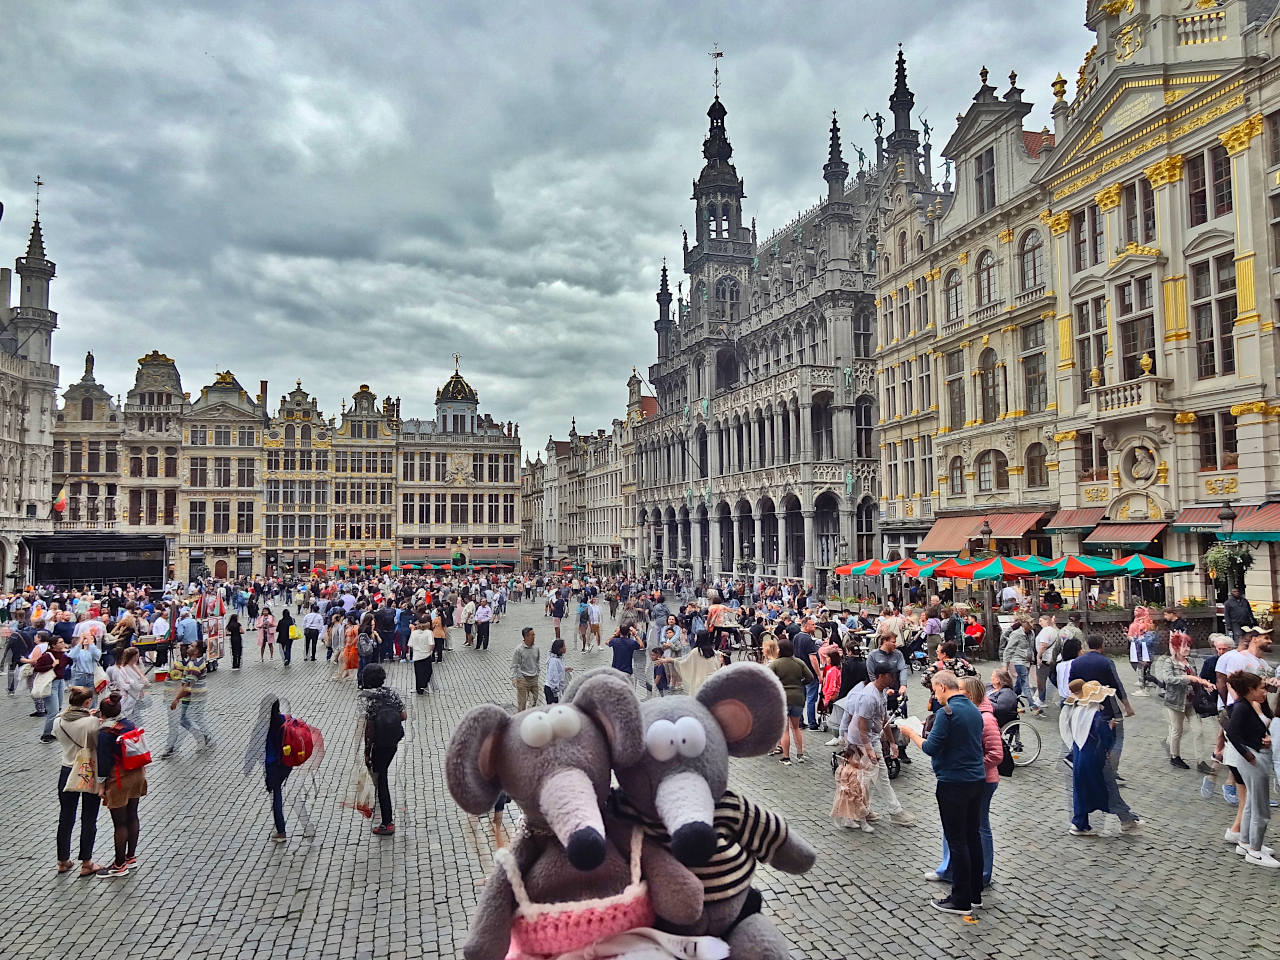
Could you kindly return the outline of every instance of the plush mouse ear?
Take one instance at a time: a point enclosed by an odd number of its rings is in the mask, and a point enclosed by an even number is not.
[[[616,676],[618,672],[610,666],[599,666],[584,671],[580,673],[575,670],[574,675],[570,680],[561,696],[562,702],[570,703],[574,701],[577,692],[588,679],[597,676]]]
[[[634,764],[643,756],[645,749],[639,700],[629,683],[611,668],[604,668],[599,672],[593,672],[582,680],[573,692],[572,704],[591,717],[603,731],[609,743],[614,767],[625,767]]]
[[[497,770],[500,741],[509,722],[508,714],[495,704],[485,704],[476,707],[465,716],[456,728],[447,750],[446,773],[448,789],[459,806],[468,813],[478,816],[492,809],[502,787]]]
[[[695,698],[712,713],[722,729],[731,755],[743,757],[764,755],[770,751],[782,735],[786,723],[785,696],[781,683],[771,671],[759,664],[744,662],[724,667],[710,674]]]

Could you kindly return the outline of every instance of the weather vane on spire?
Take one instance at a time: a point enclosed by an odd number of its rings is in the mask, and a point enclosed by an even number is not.
[[[35,188],[35,218],[39,219],[40,188],[44,185],[44,182],[38,173],[34,181]]]
[[[455,375],[459,372],[460,355],[456,352],[452,355],[455,362]]]
[[[713,42],[713,49],[708,55],[712,58],[715,63],[714,71],[714,81],[713,83],[716,97],[718,100],[719,84],[719,77],[718,60],[724,57],[724,52],[718,49],[718,42]]]

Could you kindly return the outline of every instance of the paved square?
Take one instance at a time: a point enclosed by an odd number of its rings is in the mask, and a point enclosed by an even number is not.
[[[490,825],[460,812],[445,789],[442,757],[457,718],[478,702],[514,703],[508,663],[521,626],[533,624],[545,653],[553,632],[539,604],[512,604],[487,653],[456,648],[436,670],[437,692],[413,697],[411,666],[393,665],[390,682],[405,696],[411,714],[392,778],[398,829],[393,839],[369,835],[370,822],[339,804],[355,754],[355,682],[333,682],[326,663],[259,664],[255,648],[237,673],[224,666],[208,679],[216,750],[198,756],[189,737],[176,757],[148,767],[150,794],[141,803],[140,869],[123,879],[105,881],[54,874],[58,747],[39,743],[28,697],[0,698],[0,739],[9,855],[0,862],[0,910],[12,920],[0,957],[37,960],[114,955],[135,958],[356,958],[360,960],[415,960],[459,955],[471,909],[493,859]],[[733,786],[783,814],[821,852],[814,870],[799,879],[764,869],[758,875],[769,913],[792,940],[795,957],[893,956],[905,958],[1058,956],[1123,958],[1280,956],[1273,927],[1280,874],[1246,866],[1221,839],[1232,813],[1218,794],[1210,803],[1198,798],[1199,775],[1170,768],[1160,745],[1166,723],[1158,701],[1140,699],[1124,745],[1125,797],[1147,824],[1143,836],[1121,837],[1115,817],[1097,818],[1106,835],[1090,841],[1068,837],[1063,765],[1056,763],[1056,719],[1043,722],[1046,748],[1039,763],[1002,782],[993,802],[997,882],[975,924],[937,913],[926,902],[941,889],[920,876],[936,864],[941,841],[928,763],[917,760],[895,784],[903,803],[921,819],[913,830],[882,825],[873,836],[846,832],[829,824],[832,783],[823,737],[809,744],[811,764],[786,768],[767,758],[734,761]],[[259,779],[242,776],[246,738],[261,699],[269,690],[285,695],[299,715],[323,728],[328,752],[312,780],[295,775],[285,789],[290,840],[272,844],[269,800]],[[289,802],[309,790],[316,835],[303,837]],[[156,752],[165,744],[163,706],[155,705],[143,716]],[[98,860],[111,859],[110,820],[105,810],[99,818]],[[569,653],[570,666],[599,665],[607,655]]]

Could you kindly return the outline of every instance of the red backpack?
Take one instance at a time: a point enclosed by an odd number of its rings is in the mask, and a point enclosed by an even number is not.
[[[142,728],[136,728],[117,735],[116,742],[119,754],[116,766],[116,778],[119,785],[122,781],[121,771],[129,772],[140,769],[151,763],[152,758]]]
[[[282,736],[282,763],[288,767],[299,767],[312,757],[317,731],[303,721],[286,714],[284,718]]]

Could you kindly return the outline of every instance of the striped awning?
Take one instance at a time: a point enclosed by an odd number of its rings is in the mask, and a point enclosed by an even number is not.
[[[1237,508],[1238,515],[1235,521],[1229,525],[1229,532],[1220,530],[1217,537],[1222,540],[1275,542],[1280,540],[1280,503],[1272,502],[1260,506],[1252,510],[1247,514]]]
[[[979,539],[979,533],[985,520],[990,525],[993,539],[1005,539],[1020,540],[1045,516],[1042,512],[996,513],[968,516],[955,516],[938,518],[914,551],[919,555],[939,556],[960,553],[969,542]]]
[[[1168,524],[1163,522],[1144,522],[1142,523],[1121,523],[1105,524],[1097,527],[1084,539],[1084,543],[1099,546],[1126,548],[1141,548],[1149,544],[1164,531]]]
[[[1092,529],[1099,524],[1105,516],[1106,511],[1105,507],[1066,509],[1057,511],[1046,526],[1045,533]]]

